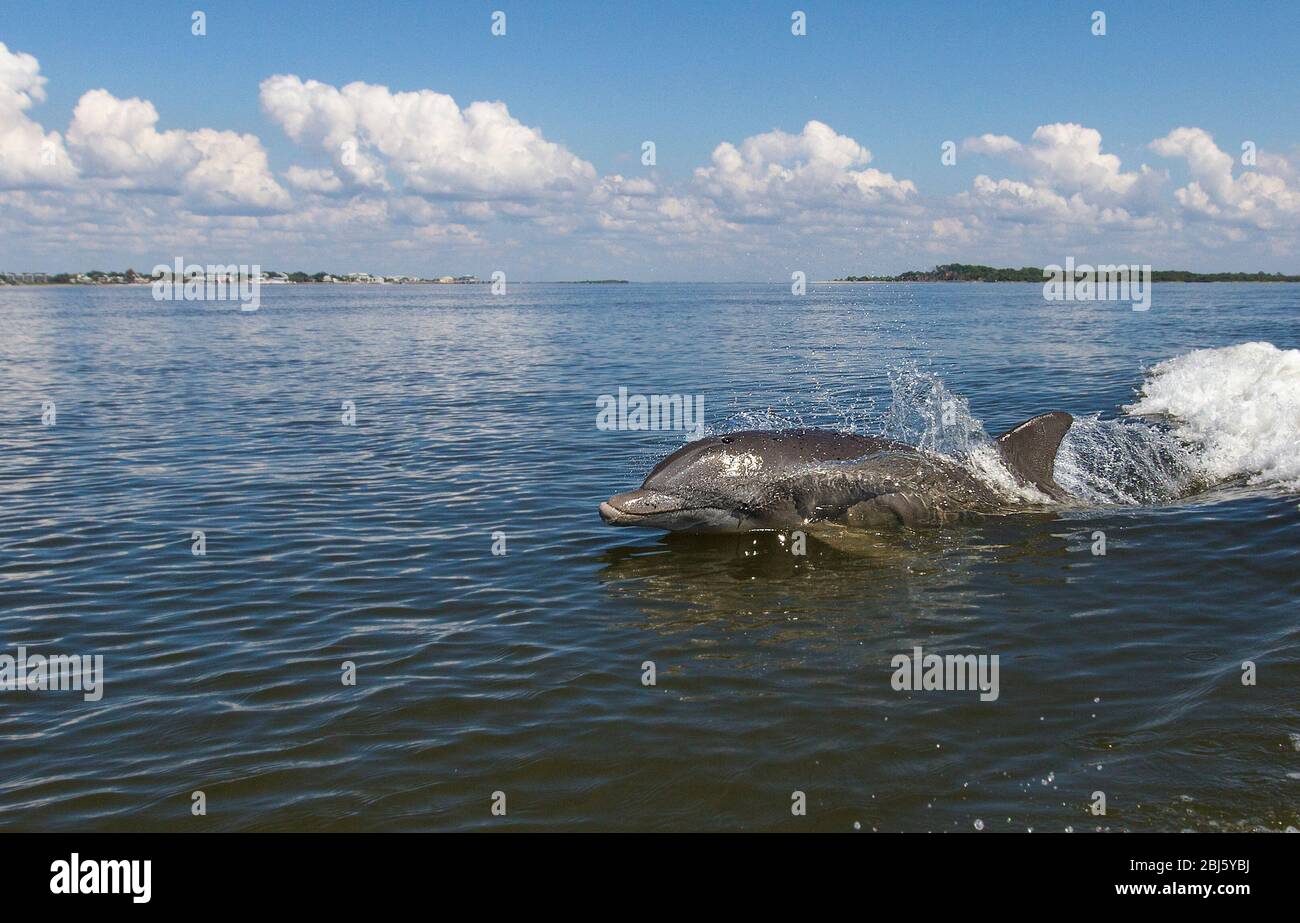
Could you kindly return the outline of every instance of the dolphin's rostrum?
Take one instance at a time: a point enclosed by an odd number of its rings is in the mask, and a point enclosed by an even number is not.
[[[733,532],[794,529],[823,522],[862,527],[935,524],[977,515],[1009,511],[1014,502],[949,458],[886,439],[815,429],[795,429],[778,431],[744,431],[692,441],[656,464],[639,489],[619,494],[600,504],[600,515],[608,524],[639,526],[685,532]],[[1019,481],[1055,501],[1066,496],[1052,476],[1057,450],[1073,419],[1068,413],[1058,412],[1034,417],[1003,434],[995,441],[1005,467]]]

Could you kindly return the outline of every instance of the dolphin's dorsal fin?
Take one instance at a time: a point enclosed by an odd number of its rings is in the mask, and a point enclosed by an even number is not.
[[[1034,417],[1014,427],[998,437],[996,441],[1004,460],[1013,473],[1053,498],[1059,500],[1065,498],[1065,491],[1054,481],[1053,470],[1056,457],[1061,441],[1073,422],[1072,416],[1064,412],[1053,412]]]

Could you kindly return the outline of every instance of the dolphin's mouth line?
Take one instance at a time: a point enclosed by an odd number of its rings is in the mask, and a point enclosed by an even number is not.
[[[607,501],[602,501],[599,506],[602,515],[607,511],[619,517],[642,519],[689,512],[710,511],[723,511],[721,507],[711,506],[687,506],[644,512],[635,512],[623,510],[614,506]]]
[[[685,506],[668,509],[659,509],[642,512],[624,510],[607,501],[602,501],[599,505],[599,512],[602,519],[607,525],[622,526],[642,526],[656,528],[673,528],[666,521],[671,522],[677,517],[685,516],[711,514],[719,516],[735,517],[737,515],[715,506]]]

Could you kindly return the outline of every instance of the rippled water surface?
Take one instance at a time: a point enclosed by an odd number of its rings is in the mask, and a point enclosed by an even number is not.
[[[702,394],[713,431],[777,420],[873,431],[891,414],[890,376],[905,368],[940,377],[992,434],[1045,410],[1115,418],[1153,364],[1193,349],[1265,340],[1284,350],[1300,347],[1300,286],[1157,285],[1151,311],[1045,303],[1035,285],[813,286],[805,299],[778,285],[514,285],[501,297],[483,287],[268,286],[256,314],[205,304],[154,303],[147,288],[0,288],[0,652],[103,654],[104,697],[86,702],[78,692],[0,691],[0,826],[11,829],[338,830],[590,829],[929,830],[1227,830],[1300,826],[1300,516],[1295,489],[1239,482],[1161,505],[1068,508],[950,529],[813,538],[802,558],[772,536],[673,537],[603,526],[596,503],[636,484],[682,434],[597,430],[596,397],[618,392]],[[1000,695],[893,691],[890,659],[911,649],[1000,655]],[[806,792],[807,816],[792,815],[792,792]],[[342,425],[342,401],[355,401],[356,426]],[[207,816],[191,815],[193,792],[205,792]],[[206,556],[192,554],[194,530],[206,533]],[[507,814],[491,814],[493,792],[505,792]],[[1106,793],[1106,816],[1088,811],[1097,791]],[[1242,685],[1243,660],[1255,663],[1257,683]],[[55,426],[40,423],[45,401],[56,403]],[[1107,555],[1092,554],[1095,531],[1107,534]],[[495,531],[505,533],[507,555],[491,554]],[[344,661],[356,664],[356,685],[341,682]],[[654,661],[656,685],[642,685],[644,662]]]

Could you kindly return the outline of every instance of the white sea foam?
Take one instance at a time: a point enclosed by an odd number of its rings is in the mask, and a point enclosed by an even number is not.
[[[1245,477],[1250,484],[1271,484],[1291,488],[1300,487],[1300,350],[1282,350],[1267,342],[1251,342],[1235,346],[1198,350],[1160,363],[1151,369],[1135,403],[1124,408],[1130,415],[1168,415],[1172,434],[1194,453],[1196,465],[1206,480],[1219,481]]]

